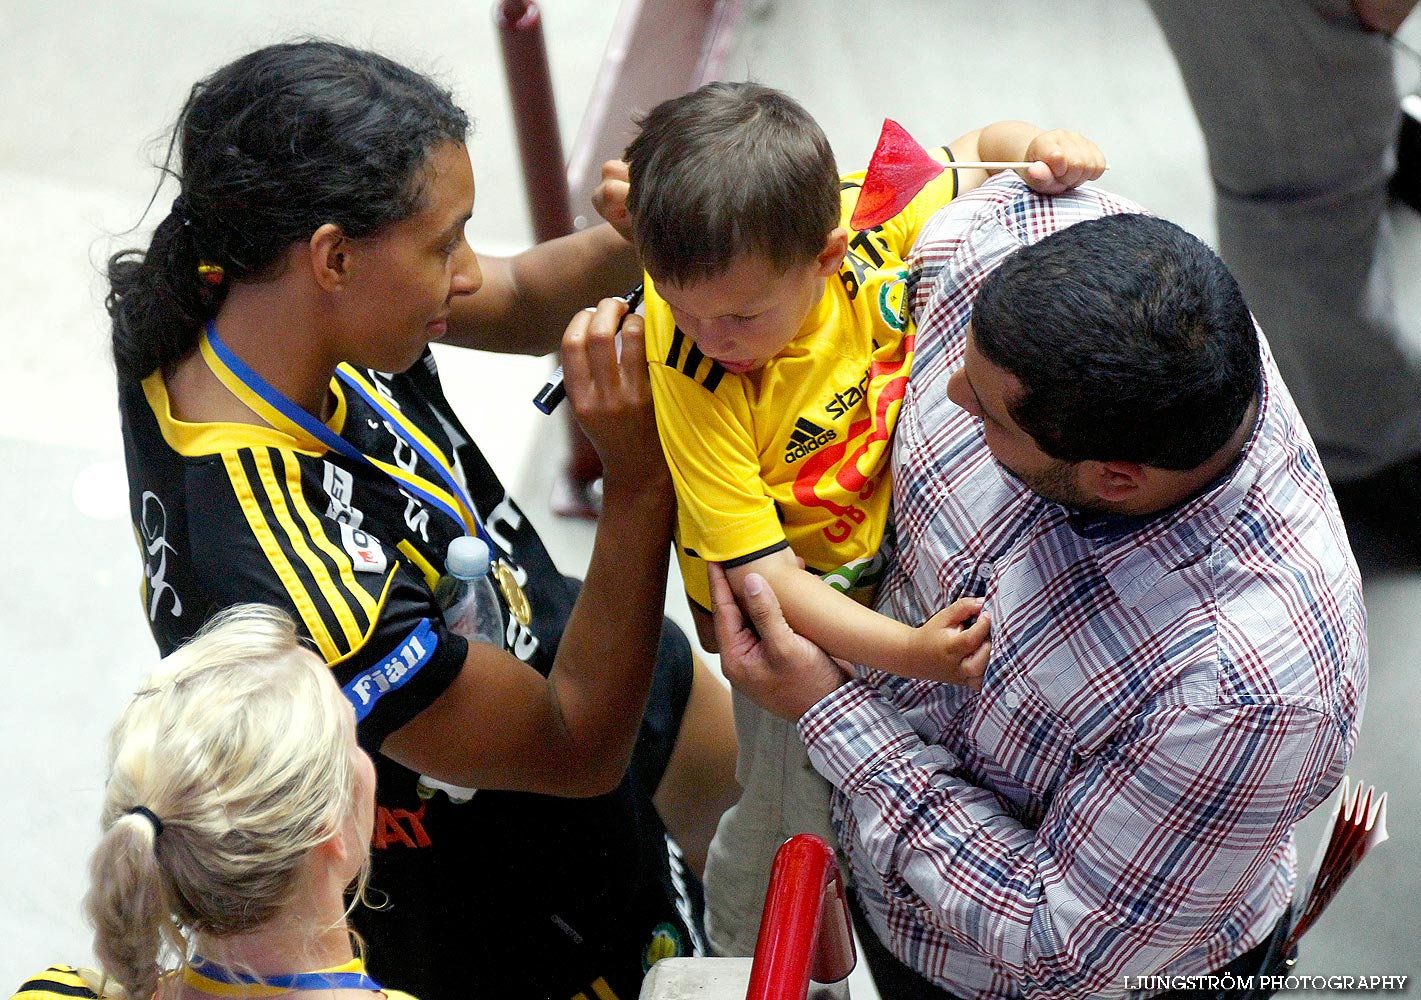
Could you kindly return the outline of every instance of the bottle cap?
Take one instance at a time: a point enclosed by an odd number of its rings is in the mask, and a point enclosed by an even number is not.
[[[446,568],[451,575],[464,579],[475,579],[488,575],[490,563],[490,553],[488,545],[480,538],[475,536],[461,536],[451,541],[448,547],[446,558]]]

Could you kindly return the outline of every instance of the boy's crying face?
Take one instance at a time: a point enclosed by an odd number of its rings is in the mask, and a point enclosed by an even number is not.
[[[826,246],[826,253],[809,262],[781,270],[759,253],[738,257],[726,272],[683,285],[657,282],[657,290],[669,306],[678,328],[695,342],[701,351],[731,373],[742,374],[762,368],[767,361],[780,354],[796,336],[825,291],[825,279],[836,272],[844,253]]]

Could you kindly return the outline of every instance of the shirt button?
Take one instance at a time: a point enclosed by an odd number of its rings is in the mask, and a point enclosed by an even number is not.
[[[1020,699],[1017,693],[1013,690],[1009,690],[1004,693],[1001,700],[1004,706],[1009,709],[1016,709],[1019,705]]]

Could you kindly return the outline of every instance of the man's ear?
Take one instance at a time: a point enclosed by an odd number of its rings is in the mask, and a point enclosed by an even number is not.
[[[1123,461],[1091,461],[1082,462],[1082,484],[1088,492],[1109,503],[1129,503],[1146,484],[1145,468],[1142,463]]]
[[[847,230],[842,227],[836,227],[826,238],[824,247],[816,258],[816,269],[818,276],[827,278],[837,272],[847,253]]]
[[[352,243],[336,223],[325,223],[313,233],[308,243],[310,268],[317,283],[323,290],[330,292],[339,291],[348,283],[350,276]]]

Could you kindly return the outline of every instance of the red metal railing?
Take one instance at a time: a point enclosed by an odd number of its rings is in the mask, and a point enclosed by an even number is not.
[[[529,0],[502,0],[494,10],[519,146],[527,196],[537,243],[571,233],[573,225],[566,172],[542,27],[541,10]]]
[[[814,834],[800,834],[787,840],[776,853],[745,1000],[805,1000],[810,982],[835,983],[847,977],[854,967],[856,959],[843,881],[830,846]]]
[[[720,77],[746,0],[623,0],[568,163],[565,167],[542,25],[542,14],[535,0],[498,0],[492,13],[499,36],[535,236],[539,242],[572,232],[576,215],[595,223],[589,196],[600,178],[601,162],[618,157],[635,132],[632,118],[664,100]]]

